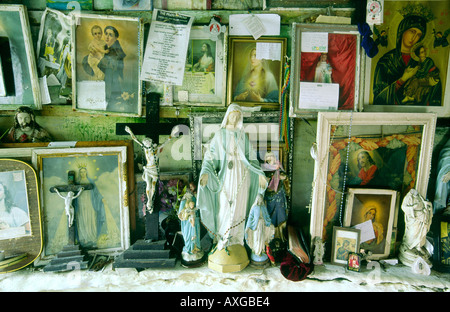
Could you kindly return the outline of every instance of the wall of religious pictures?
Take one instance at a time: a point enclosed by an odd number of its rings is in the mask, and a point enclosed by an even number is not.
[[[436,113],[437,123],[431,136],[431,156],[427,194],[432,200],[438,174],[437,159],[441,150],[450,137],[450,95],[445,92],[450,86],[449,50],[450,10],[443,1],[421,1],[403,6],[390,0],[385,0],[384,21],[373,28],[372,38],[378,52],[374,57],[369,58],[363,48],[367,41],[356,25],[362,21],[360,12],[365,8],[353,1],[339,1],[332,9],[327,2],[312,8],[304,1],[289,1],[290,10],[278,10],[281,1],[248,1],[246,8],[241,1],[131,1],[99,0],[93,1],[24,0],[8,2],[24,4],[26,19],[17,25],[23,50],[13,56],[22,59],[23,81],[14,77],[13,85],[7,80],[8,67],[3,66],[0,102],[0,134],[4,143],[14,123],[15,110],[23,104],[33,109],[37,123],[51,135],[52,141],[97,142],[130,140],[129,134],[123,131],[123,125],[149,123],[147,93],[159,93],[159,122],[181,126],[183,136],[166,144],[160,156],[160,172],[188,172],[198,179],[198,146],[202,150],[231,103],[237,103],[250,111],[258,107],[260,111],[248,113],[244,122],[250,135],[256,124],[257,137],[252,141],[256,147],[279,145],[278,157],[289,175],[289,215],[292,223],[308,234],[315,225],[310,221],[316,205],[314,184],[317,180],[315,146],[318,136],[323,129],[317,119],[319,113],[328,110],[345,113]],[[178,86],[171,86],[170,68],[164,68],[159,72],[144,71],[157,65],[145,66],[152,61],[147,34],[163,33],[152,28],[159,17],[152,14],[157,12],[178,12],[186,17],[186,25],[192,26],[183,58],[183,82]],[[247,9],[252,9],[254,13],[272,13],[278,17],[279,33],[255,39],[252,34],[234,35],[229,27],[236,13],[249,16]],[[271,55],[265,63],[266,72],[264,90],[257,94],[245,89],[245,79],[251,76],[251,59],[258,47],[279,47],[279,56]],[[336,100],[335,107],[307,108],[301,106],[318,94],[318,86],[326,90],[321,95],[331,98],[337,93],[350,92],[351,108],[343,107]],[[122,219],[128,204],[111,205],[109,220],[117,225],[114,247],[127,248],[125,232],[129,230]],[[354,141],[352,148],[366,149],[359,140],[366,140],[373,144],[383,144],[383,131],[371,133],[371,139],[346,129],[339,137],[332,135],[326,143],[330,145],[337,139]],[[114,159],[107,164],[95,163],[105,171],[102,179],[122,173],[123,168],[117,162],[126,151],[110,148]],[[313,31],[306,26],[331,14],[347,22],[349,27],[336,34],[333,25],[326,24]],[[139,177],[145,162],[144,149],[134,141],[133,169]],[[142,202],[138,198],[129,203],[137,207],[132,216],[139,216],[129,225],[133,231],[142,231]],[[314,78],[324,54],[331,74],[328,83]],[[414,77],[406,79],[406,66],[400,64],[406,48],[414,66]],[[44,165],[45,155],[26,150],[27,155],[20,157]],[[314,48],[307,45],[315,31],[325,40]],[[51,155],[70,165],[72,156],[59,151]],[[160,142],[168,141],[170,130],[163,126],[157,136]],[[204,29],[212,29],[217,21],[228,28],[214,35]],[[104,60],[114,52],[116,65],[112,70]],[[149,137],[160,125],[150,124],[144,131]],[[143,75],[156,76],[167,81],[139,80]],[[336,175],[347,173],[344,163],[339,162]],[[332,44],[346,51],[348,57],[343,60]],[[0,34],[7,33],[10,25],[0,25]],[[340,160],[345,156],[340,145],[336,152]],[[395,131],[390,134],[403,135],[412,129]],[[58,199],[52,191],[46,193],[47,198]],[[114,187],[121,191],[122,178]],[[87,159],[87,149],[78,152]],[[52,253],[51,246],[46,246],[47,255]],[[10,11],[0,8],[0,16]],[[388,126],[401,124],[399,119]],[[18,72],[12,61],[12,72]],[[114,43],[109,44],[110,37],[115,37]],[[67,8],[77,12],[72,16]],[[145,138],[141,130],[137,137]],[[162,34],[158,43],[165,42]],[[17,92],[22,85],[25,92]],[[2,60],[9,56],[2,54]]]

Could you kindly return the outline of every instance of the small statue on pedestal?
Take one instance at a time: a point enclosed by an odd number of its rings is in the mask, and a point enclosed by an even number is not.
[[[203,263],[204,253],[202,249],[200,240],[201,236],[200,231],[200,219],[198,210],[195,206],[196,197],[192,193],[188,191],[183,197],[179,207],[178,216],[181,221],[181,229],[184,240],[184,246],[181,254],[182,260],[182,264],[185,266],[191,267],[199,265]]]
[[[8,143],[25,143],[48,142],[52,141],[50,134],[35,121],[35,117],[34,113],[32,109],[26,106],[22,106],[16,109],[14,119],[14,123],[13,127],[11,127],[6,136],[3,140],[3,142]]]
[[[265,251],[266,247],[274,237],[275,229],[268,214],[263,195],[262,194],[258,194],[255,202],[250,211],[245,230],[245,240],[252,251],[251,256],[252,263],[258,266],[263,266],[268,263],[269,259]]]
[[[411,189],[404,199],[401,207],[405,215],[405,232],[399,253],[399,260],[406,265],[412,267],[418,258],[422,258],[426,264],[431,267],[430,256],[431,256],[425,247],[426,241],[426,236],[431,227],[433,212],[431,203],[426,201],[415,189]]]

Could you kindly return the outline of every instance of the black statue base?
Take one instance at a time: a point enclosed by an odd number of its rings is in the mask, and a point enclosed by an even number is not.
[[[166,240],[151,241],[147,240],[139,240],[114,260],[113,269],[118,268],[133,268],[137,269],[160,268],[165,268],[174,267],[176,263],[176,258],[171,250],[167,245]]]
[[[88,261],[84,260],[84,256],[81,251],[78,245],[69,244],[63,247],[62,251],[57,254],[55,258],[51,259],[50,263],[46,265],[43,269],[44,272],[64,272],[76,270],[87,269],[88,267]]]

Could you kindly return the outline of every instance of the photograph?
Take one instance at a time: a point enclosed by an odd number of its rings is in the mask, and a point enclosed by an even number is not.
[[[228,39],[227,32],[221,33],[216,40],[212,40],[209,30],[207,26],[192,26],[189,39],[183,83],[181,86],[173,85],[173,101],[175,105],[215,106],[225,106],[226,74],[226,48],[225,44]]]
[[[358,111],[360,107],[360,76],[361,68],[360,51],[361,39],[357,27],[353,25],[329,25],[293,23],[292,28],[293,33],[292,56],[292,71],[290,104],[290,115],[303,114],[326,110],[336,110]]]
[[[126,163],[127,147],[123,146],[116,147],[103,147],[59,149],[36,149],[32,151],[32,162],[40,176],[41,202],[43,214],[43,232],[46,238],[41,258],[46,258],[57,254],[69,241],[69,226],[75,226],[75,242],[90,253],[101,253],[106,254],[124,250],[129,247],[129,224],[128,191],[126,176]],[[65,212],[65,198],[73,188],[69,185],[75,187],[72,192],[74,197],[72,204],[74,210],[71,222]],[[74,176],[74,183],[70,184],[69,173]]]
[[[448,36],[450,32],[450,22],[447,17],[448,11],[448,1],[400,1],[384,0],[383,24],[373,26],[374,39],[378,49],[378,53],[366,63],[366,69],[364,110],[372,111],[419,112],[435,112],[440,117],[450,117],[450,96],[445,94],[444,90],[449,87],[449,57]]]
[[[151,10],[152,8],[152,0],[113,0],[113,7],[114,11],[132,11]]]
[[[75,0],[77,1],[69,0],[46,0],[46,6],[53,9],[60,10],[67,10],[71,9],[80,10],[92,10],[93,8],[93,0]]]
[[[395,244],[396,238],[398,208],[397,192],[392,190],[380,189],[359,189],[349,188],[348,192],[344,218],[344,225],[349,227],[360,226],[364,223],[370,221],[371,228],[367,228],[367,236],[363,237],[363,232],[361,235],[361,248],[372,253],[367,259],[378,259],[387,258],[390,254],[392,244]]]
[[[25,6],[21,5],[0,5],[0,33],[1,57],[9,56],[11,61],[2,63],[8,65],[8,67],[3,66],[3,75],[4,81],[9,83],[6,86],[8,91],[6,96],[0,96],[0,110],[7,110],[15,109],[21,106],[28,106],[34,109],[41,109],[42,105],[36,63],[35,52],[31,34],[27,10]]]
[[[347,266],[349,258],[350,253],[359,253],[360,247],[360,229],[355,229],[335,226],[333,229],[333,239],[331,255],[331,263],[333,264]]]
[[[361,254],[352,252],[350,252],[348,258],[347,269],[351,271],[358,272],[362,271],[361,270],[361,261],[362,259]]]
[[[344,196],[349,188],[378,188],[389,189],[399,192],[399,201],[413,188],[421,194],[426,194],[428,186],[436,122],[436,114],[432,113],[417,114],[411,113],[322,112],[318,112],[318,119],[316,143],[318,147],[318,154],[315,160],[314,173],[314,185],[313,190],[310,231],[312,237],[320,236],[326,242],[330,242],[333,226],[339,225],[339,217],[343,212],[345,204]]]
[[[260,105],[266,108],[278,108],[281,102],[281,96],[286,49],[286,38],[276,38],[266,37],[255,40],[251,37],[232,37],[229,42],[228,95],[227,104],[234,103],[245,106],[253,106]]]
[[[107,112],[121,115],[140,116],[142,112],[142,83],[140,79],[140,68],[142,57],[143,37],[142,24],[139,18],[85,14],[74,14],[73,33],[73,51],[76,63],[72,67],[73,73],[72,77],[73,93],[73,109]]]

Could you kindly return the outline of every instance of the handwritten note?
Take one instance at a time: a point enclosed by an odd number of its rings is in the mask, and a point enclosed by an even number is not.
[[[359,229],[360,229],[360,242],[362,243],[375,238],[375,235],[372,222],[373,221],[369,220],[362,223],[355,225],[354,228]]]
[[[277,60],[280,61],[281,59],[281,50],[282,48],[281,43],[265,42],[257,42],[256,45],[256,58],[259,59]]]
[[[302,33],[301,42],[301,52],[318,52],[327,53],[328,51],[328,33],[324,32],[304,32]]]
[[[337,110],[338,106],[339,94],[339,84],[333,83],[320,83],[304,82],[300,82],[299,107],[301,109],[307,109],[330,110]]]

